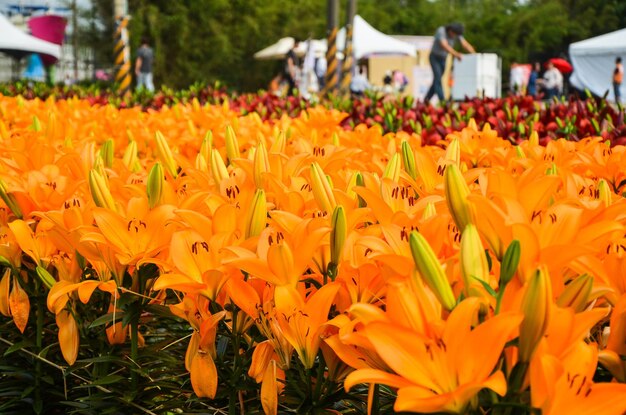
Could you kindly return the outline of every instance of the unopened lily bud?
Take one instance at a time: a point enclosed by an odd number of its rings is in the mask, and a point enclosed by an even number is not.
[[[92,197],[96,205],[99,207],[107,208],[113,211],[116,211],[115,202],[111,194],[106,181],[102,175],[95,169],[91,169],[89,175],[89,186]]]
[[[477,132],[479,131],[475,119],[472,117],[469,121],[466,128],[471,129]]]
[[[0,314],[1,314],[7,317],[11,317],[9,298],[11,286],[11,267],[6,267],[1,280],[0,281]]]
[[[274,348],[272,346],[270,341],[268,340],[258,343],[252,354],[252,358],[247,375],[254,379],[258,384],[263,380],[263,376],[267,367],[275,354]]]
[[[422,214],[422,219],[425,220],[437,215],[435,204],[432,202],[428,202]]]
[[[138,162],[137,151],[137,143],[134,141],[130,141],[127,146],[122,159],[124,165],[131,171],[136,172],[139,166]]]
[[[427,241],[418,231],[412,231],[410,235],[409,242],[412,255],[417,270],[436,297],[444,308],[449,311],[455,307],[456,301],[449,282],[441,265],[436,255]]]
[[[209,171],[207,162],[206,160],[201,153],[198,153],[195,160],[195,168],[200,171],[204,172],[208,172]]]
[[[218,185],[222,180],[229,178],[229,173],[219,152],[216,148],[211,151],[211,171],[213,175],[215,181]]]
[[[176,178],[178,174],[178,167],[174,159],[170,148],[165,138],[161,132],[157,131],[155,135],[155,139],[157,148],[157,155],[159,159],[163,164],[165,170],[174,178]]]
[[[16,218],[21,219],[23,218],[23,215],[16,198],[12,193],[7,192],[6,186],[4,182],[0,178],[0,197],[15,216]]]
[[[254,161],[257,150],[256,147],[250,147],[247,153],[247,160],[252,161]]]
[[[519,240],[513,240],[505,252],[502,258],[501,266],[500,271],[500,289],[502,290],[505,285],[509,283],[514,276],[517,270],[519,263],[521,255],[521,248]]]
[[[197,136],[197,129],[195,125],[192,120],[188,119],[187,121],[189,133],[193,136]]]
[[[9,295],[9,300],[10,312],[13,318],[14,323],[23,335],[23,333],[28,323],[28,319],[30,312],[30,300],[28,295],[18,282],[18,278],[13,277],[12,291]]]
[[[446,150],[445,156],[446,164],[454,164],[458,166],[460,163],[460,144],[458,138],[453,138],[450,142]]]
[[[160,202],[162,197],[164,182],[165,178],[163,169],[160,163],[156,162],[153,166],[147,178],[147,194],[149,205],[151,209],[158,205]]]
[[[235,159],[240,158],[240,152],[238,143],[237,138],[233,129],[229,124],[226,129],[225,140],[226,152],[229,163],[232,164]]]
[[[263,175],[269,171],[270,171],[270,164],[266,147],[261,141],[256,148],[256,151],[254,155],[254,178],[255,184],[257,188],[263,188]]]
[[[557,300],[557,305],[564,308],[568,307],[572,307],[576,313],[583,311],[586,307],[593,288],[593,277],[587,274],[582,274],[566,285],[563,291]]]
[[[489,278],[489,269],[483,245],[476,226],[472,224],[468,224],[462,234],[460,247],[461,267],[461,273],[466,292],[469,293],[470,287],[476,283],[475,278],[488,284]]]
[[[539,144],[539,139],[537,131],[533,131],[530,135],[529,139],[528,139],[530,147],[534,146],[538,146]]]
[[[329,213],[332,212],[337,204],[334,195],[332,187],[326,175],[317,162],[313,162],[310,169],[311,177],[311,186],[314,197],[319,207],[323,210]]]
[[[403,141],[401,146],[402,150],[402,157],[404,168],[407,173],[414,181],[417,177],[417,172],[416,167],[415,156],[413,150],[410,145],[407,141]]]
[[[64,359],[70,365],[74,364],[78,355],[79,345],[79,336],[78,327],[73,315],[68,310],[63,310],[56,315],[56,324],[59,329],[58,334],[59,345]]]
[[[274,140],[270,149],[271,154],[272,153],[280,153],[280,154],[284,153],[284,152],[286,145],[286,137],[284,132],[283,131],[279,131],[277,130],[275,135],[274,136]]]
[[[546,267],[539,267],[527,282],[527,286],[522,301],[521,308],[524,318],[520,326],[519,347],[519,355],[520,361],[527,363],[531,360],[533,354],[538,344],[545,334],[549,324],[551,314],[552,298],[551,282]]]
[[[364,187],[365,186],[364,182],[364,178],[360,172],[357,172],[356,174],[355,183],[356,181],[356,186]],[[359,208],[365,207],[367,206],[367,202],[362,197],[357,195],[358,199],[358,204]]]
[[[347,220],[345,211],[342,205],[337,205],[334,210],[331,221],[330,250],[331,248],[331,263],[337,265],[339,263],[344,244],[347,237]]]
[[[56,282],[56,281],[52,275],[44,268],[40,266],[36,266],[36,273],[39,278],[44,285],[49,289],[53,288],[52,287]]]
[[[196,98],[198,97],[194,97],[191,102],[193,110],[195,111],[199,111],[201,107],[200,106],[199,100]]]
[[[518,158],[522,159],[526,158],[526,155],[523,149],[519,146],[515,146],[516,153],[518,157]]]
[[[100,153],[97,153],[94,158],[93,162],[92,169],[96,171],[102,176],[104,180],[107,184],[108,186],[108,176],[105,168],[103,159]]]
[[[395,153],[391,158],[388,163],[384,171],[383,176],[384,178],[388,178],[395,182],[399,180],[400,171],[401,165],[399,153]]]
[[[475,213],[474,208],[467,199],[470,193],[469,188],[458,166],[454,164],[451,164],[446,167],[444,174],[444,187],[447,204],[451,215],[456,225],[460,232],[464,230],[466,225],[474,222]]]
[[[206,159],[204,160],[209,160],[210,158],[210,153],[213,147],[213,135],[211,130],[209,130],[205,135],[205,136],[201,144],[200,150],[199,153]]]
[[[600,179],[597,186],[598,194],[598,199],[602,201],[603,202],[605,207],[607,207],[611,204],[612,192],[608,184],[605,179]]]
[[[257,236],[265,229],[267,217],[267,205],[265,193],[263,189],[257,189],[255,193],[246,223],[246,238]]]
[[[134,135],[130,129],[127,129],[126,131],[127,137],[129,142],[136,141],[134,137]]]
[[[0,119],[0,139],[4,140],[9,138],[10,136],[9,129],[7,128],[5,123]]]
[[[42,131],[42,128],[41,123],[38,117],[34,115],[33,120],[33,121],[31,125],[31,130],[38,132]]]
[[[111,168],[113,164],[114,152],[114,143],[112,139],[107,139],[103,144],[100,151],[100,154],[103,160],[105,167]]]
[[[331,141],[334,146],[339,146],[340,144],[340,142],[338,134],[335,132],[334,131],[331,137]]]
[[[346,192],[351,199],[356,200],[357,196],[356,192],[354,191],[354,187],[357,186],[357,175],[361,173],[354,171],[350,177],[347,184],[346,188]]]

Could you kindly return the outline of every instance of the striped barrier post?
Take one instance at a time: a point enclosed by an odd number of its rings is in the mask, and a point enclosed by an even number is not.
[[[350,85],[352,77],[353,63],[353,51],[352,47],[353,31],[353,23],[356,12],[356,0],[348,0],[348,4],[346,28],[346,36],[344,50],[344,58],[342,68],[342,74],[340,88],[341,94],[348,94],[350,91]]]
[[[326,55],[327,65],[327,69],[325,77],[325,85],[322,94],[325,95],[334,92],[338,85],[338,65],[336,56],[337,52],[336,40],[338,29],[338,25],[339,5],[338,0],[328,0],[327,4],[328,8],[327,23],[327,51]]]
[[[118,18],[115,33],[114,58],[116,67],[116,74],[115,79],[117,86],[118,95],[124,96],[130,93],[131,81],[131,73],[130,48],[128,38],[128,32],[127,28],[129,20],[129,16],[123,16]]]

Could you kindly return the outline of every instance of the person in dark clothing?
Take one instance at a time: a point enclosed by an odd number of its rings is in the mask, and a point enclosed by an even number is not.
[[[623,81],[624,71],[622,63],[622,58],[617,56],[615,63],[615,68],[613,72],[613,82],[614,94],[615,102],[619,104],[621,100],[621,93],[620,89]]]
[[[135,72],[137,79],[137,89],[145,88],[149,91],[154,91],[153,76],[153,68],[154,54],[153,50],[149,45],[148,38],[144,37],[141,42],[141,46],[137,52],[137,57],[135,65]]]
[[[528,84],[527,90],[527,94],[533,97],[537,95],[537,81],[539,78],[539,74],[541,70],[541,66],[539,62],[535,62],[533,65],[529,79]]]
[[[433,82],[425,98],[425,102],[429,102],[432,97],[436,94],[440,102],[444,101],[444,93],[442,83],[442,77],[445,70],[446,59],[449,53],[459,60],[462,60],[462,54],[454,49],[456,41],[459,41],[462,47],[470,53],[475,53],[473,46],[463,37],[464,27],[462,23],[453,23],[448,25],[439,27],[435,32],[433,44],[429,58],[433,74]]]
[[[287,53],[285,58],[284,77],[288,85],[288,95],[293,95],[295,91],[296,87],[296,80],[297,70],[299,66],[299,59],[296,53],[296,50],[299,45],[300,41],[297,37],[294,41],[294,46]]]

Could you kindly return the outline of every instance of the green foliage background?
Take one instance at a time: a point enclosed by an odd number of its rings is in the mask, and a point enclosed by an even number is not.
[[[180,88],[197,81],[209,82],[220,80],[235,89],[249,91],[266,86],[274,73],[280,70],[280,63],[254,61],[252,54],[285,36],[325,37],[326,15],[326,0],[128,0],[132,17],[130,28],[131,44],[135,52],[142,36],[150,37],[156,53],[155,83]],[[480,51],[497,53],[502,56],[504,68],[514,61],[527,62],[566,54],[569,43],[626,27],[626,2],[622,0],[358,0],[358,13],[376,28],[388,34],[431,35],[438,26],[457,20],[465,23],[467,39]],[[112,4],[111,0],[92,0],[94,8],[87,12],[91,22],[96,19],[104,24],[91,24],[83,28],[85,42],[97,48],[99,66],[111,65]],[[341,22],[345,21],[346,0],[340,0]]]

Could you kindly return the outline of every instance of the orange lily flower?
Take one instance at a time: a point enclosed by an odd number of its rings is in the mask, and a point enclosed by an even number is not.
[[[304,365],[305,369],[309,369],[313,367],[319,348],[323,326],[328,319],[328,313],[338,291],[341,285],[335,283],[331,283],[324,286],[304,300],[300,294],[291,287],[275,287],[275,298],[279,324],[282,330],[282,334],[293,347]]]
[[[398,397],[394,406],[395,411],[463,413],[470,401],[481,389],[488,388],[501,395],[506,394],[506,381],[502,372],[495,369],[505,344],[515,333],[522,319],[521,315],[504,313],[492,318],[472,329],[480,302],[475,299],[466,299],[454,309],[445,323],[441,337],[430,339],[412,330],[393,323],[374,322],[365,326],[363,332],[380,356],[398,375],[368,369],[355,371],[346,378],[345,385],[347,390],[357,383],[369,382],[387,384],[398,389]]]
[[[83,235],[82,240],[102,244],[110,244],[116,252],[116,257],[121,264],[138,266],[154,257],[165,249],[170,241],[171,235],[174,231],[173,227],[168,221],[174,217],[174,207],[170,205],[160,205],[149,211],[147,198],[134,198],[129,201],[127,212],[124,216],[104,208],[94,208],[93,215],[100,232],[92,232]]]

